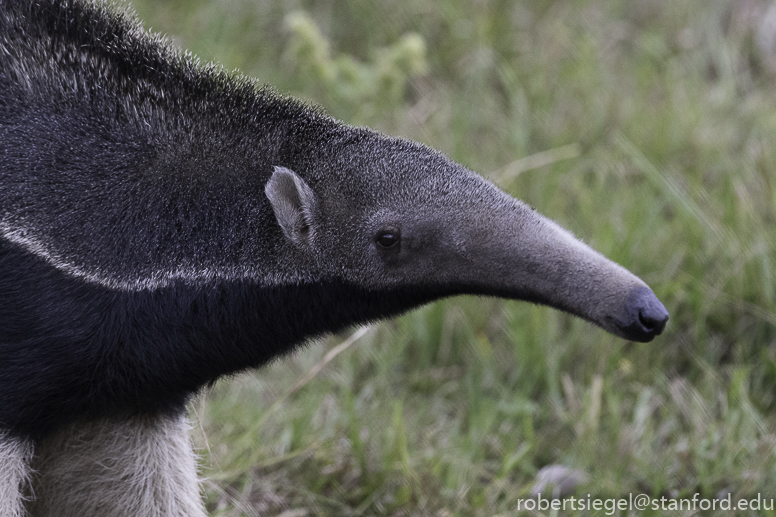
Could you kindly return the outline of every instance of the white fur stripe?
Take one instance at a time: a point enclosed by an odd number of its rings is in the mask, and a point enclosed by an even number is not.
[[[134,291],[153,289],[166,286],[175,280],[182,280],[190,282],[199,282],[217,279],[233,280],[250,276],[244,273],[240,275],[238,271],[216,271],[211,269],[180,266],[175,270],[164,270],[154,271],[153,275],[144,278],[140,277],[124,279],[112,277],[100,270],[91,271],[68,260],[66,256],[53,250],[48,246],[31,236],[31,232],[14,228],[0,222],[0,237],[19,246],[31,254],[43,259],[45,262],[69,276],[81,279],[89,283],[98,284],[115,290]]]
[[[207,266],[182,263],[171,269],[158,268],[148,272],[138,270],[136,276],[122,278],[96,266],[88,267],[77,264],[65,254],[58,252],[34,237],[32,231],[13,227],[0,221],[0,238],[16,245],[67,275],[92,284],[97,284],[113,290],[124,291],[141,291],[161,288],[177,281],[193,285],[209,283],[219,280],[231,281],[250,280],[261,280],[260,284],[268,286],[294,284],[312,280],[312,276],[301,274],[296,271],[282,273],[278,271],[270,272],[271,267],[265,266],[263,271],[259,271],[254,264],[242,264],[238,266]],[[267,261],[273,265],[276,261]]]

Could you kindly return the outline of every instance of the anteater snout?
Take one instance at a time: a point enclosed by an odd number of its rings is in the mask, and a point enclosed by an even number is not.
[[[668,312],[652,291],[647,287],[641,286],[634,289],[630,294],[626,302],[625,311],[626,316],[622,322],[622,332],[624,337],[633,341],[646,342],[650,341],[656,336],[661,334],[669,318]]]

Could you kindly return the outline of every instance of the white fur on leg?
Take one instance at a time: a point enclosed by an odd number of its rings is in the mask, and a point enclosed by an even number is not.
[[[140,417],[105,420],[75,424],[47,439],[37,447],[33,465],[38,474],[33,481],[34,500],[29,504],[30,517],[206,517],[200,496],[196,473],[196,459],[191,447],[188,434],[189,429],[185,415],[163,417]]]
[[[0,430],[0,514],[4,517],[23,517],[25,514],[23,501],[30,475],[30,463],[33,452],[33,447],[31,442],[19,438],[13,437],[5,431]]]

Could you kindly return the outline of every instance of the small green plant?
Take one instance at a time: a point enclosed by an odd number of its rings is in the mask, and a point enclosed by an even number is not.
[[[355,110],[354,117],[367,118],[384,109],[392,109],[402,104],[405,97],[408,81],[427,72],[425,41],[416,33],[405,34],[399,41],[390,46],[376,50],[372,62],[361,62],[348,55],[332,56],[330,45],[308,14],[303,11],[295,11],[285,16],[285,25],[289,34],[289,41],[285,56],[297,73],[329,103],[335,103],[346,111]]]

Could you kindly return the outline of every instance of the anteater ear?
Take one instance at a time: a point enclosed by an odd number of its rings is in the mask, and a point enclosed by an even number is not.
[[[312,228],[312,216],[316,203],[315,194],[303,179],[291,170],[280,166],[275,166],[273,174],[265,186],[265,193],[270,202],[278,222],[286,237],[297,245],[308,245]]]

